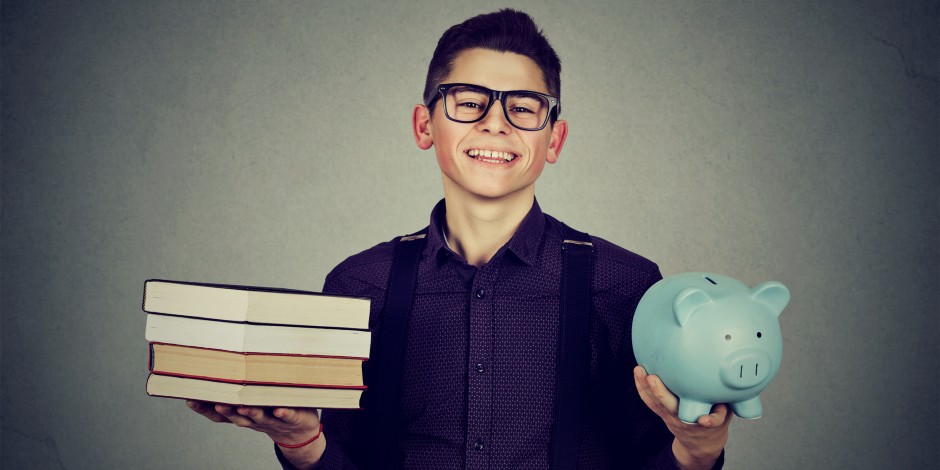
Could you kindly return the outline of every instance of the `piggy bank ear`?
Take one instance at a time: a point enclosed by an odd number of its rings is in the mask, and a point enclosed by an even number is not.
[[[680,326],[684,326],[688,320],[697,309],[712,302],[711,298],[704,290],[695,287],[691,287],[683,290],[677,295],[674,301],[674,314],[676,319]]]
[[[788,304],[790,299],[790,293],[786,286],[781,283],[774,281],[769,281],[761,284],[751,290],[751,297],[770,306],[773,312],[778,316]]]

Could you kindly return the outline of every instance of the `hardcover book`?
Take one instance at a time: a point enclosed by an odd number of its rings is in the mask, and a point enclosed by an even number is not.
[[[150,371],[158,374],[250,385],[255,384],[271,384],[312,387],[363,388],[362,359],[283,354],[245,353],[159,343],[151,343]]]
[[[359,330],[276,325],[265,325],[202,319],[150,313],[147,317],[145,338],[150,342],[165,343],[237,352],[277,353],[355,358],[365,359],[369,357],[371,338],[371,333],[367,330]]]
[[[239,322],[361,329],[368,329],[370,302],[368,298],[333,295],[297,290],[174,281],[151,279],[144,283],[143,310],[149,313],[158,313]]]
[[[170,376],[151,374],[147,381],[147,395],[164,397],[190,399],[216,403],[236,405],[274,407],[288,407],[354,409],[360,408],[359,401],[363,390],[357,389],[301,387],[235,384]]]

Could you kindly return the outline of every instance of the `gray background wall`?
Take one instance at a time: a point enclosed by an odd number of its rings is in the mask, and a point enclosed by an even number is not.
[[[493,2],[143,2],[2,2],[2,468],[275,468],[270,442],[260,434],[203,420],[175,400],[148,398],[144,392],[147,354],[140,300],[143,280],[154,277],[320,290],[325,273],[346,256],[423,225],[442,190],[433,154],[416,149],[409,130],[410,107],[419,100],[427,64],[440,32],[467,17],[503,6]],[[730,469],[785,468],[921,468],[934,466],[938,456],[938,235],[938,6],[936,2],[806,2],[791,2],[514,2],[538,20],[563,59],[563,100],[572,133],[557,165],[547,168],[536,192],[545,211],[657,261],[665,274],[705,269],[737,277],[752,285],[772,278],[788,284],[794,298],[782,317],[785,364],[764,397],[765,417],[758,421],[735,420],[727,449]]]

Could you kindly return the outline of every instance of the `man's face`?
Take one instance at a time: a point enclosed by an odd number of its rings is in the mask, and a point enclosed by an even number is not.
[[[444,111],[442,98],[434,102],[434,112],[427,125],[426,132],[433,144],[444,179],[445,195],[457,195],[456,191],[483,198],[498,198],[515,195],[522,191],[534,191],[534,184],[546,162],[554,163],[563,143],[567,125],[562,121],[557,122],[554,129],[548,125],[540,131],[526,131],[513,127],[506,118],[501,102],[494,102],[483,120],[473,123],[460,123],[449,120]],[[460,54],[454,62],[453,70],[442,83],[465,83],[478,85],[495,90],[526,90],[548,93],[540,67],[526,56],[483,49],[470,49]],[[418,133],[420,107],[416,111],[416,138]],[[505,153],[512,154],[512,159],[506,162]],[[419,138],[419,146],[426,149]]]

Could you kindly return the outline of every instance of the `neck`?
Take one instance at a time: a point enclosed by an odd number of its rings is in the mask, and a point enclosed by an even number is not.
[[[451,248],[470,264],[479,267],[487,263],[495,254],[514,234],[534,203],[534,191],[516,193],[497,199],[491,199],[475,197],[461,197],[450,194],[445,189],[446,223],[446,231],[447,241]]]

